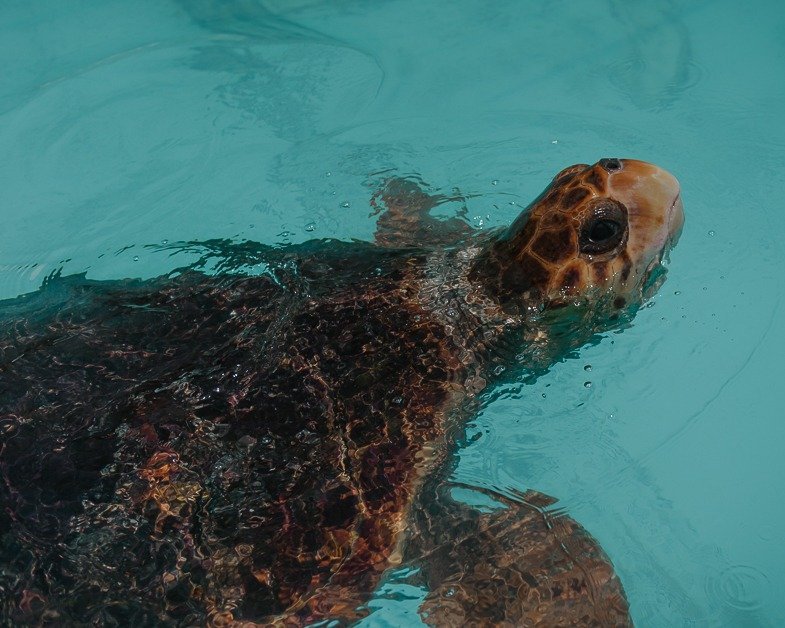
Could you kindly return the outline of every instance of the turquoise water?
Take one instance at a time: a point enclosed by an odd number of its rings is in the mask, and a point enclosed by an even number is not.
[[[458,480],[479,486],[547,492],[598,538],[616,565],[629,596],[634,618],[640,626],[777,626],[785,622],[785,545],[782,540],[785,424],[779,385],[785,337],[782,322],[785,217],[781,199],[785,173],[785,9],[780,2],[563,2],[269,1],[6,1],[0,4],[0,217],[0,299],[33,291],[51,271],[86,272],[91,278],[152,277],[189,261],[148,245],[192,239],[231,238],[283,244],[318,237],[370,239],[374,224],[368,205],[374,171],[417,173],[437,189],[461,188],[472,224],[490,227],[510,222],[561,167],[610,155],[650,160],[672,171],[682,182],[687,224],[671,262],[669,280],[633,325],[557,365],[533,385],[496,390],[469,431],[481,436],[459,452]],[[414,622],[420,591],[396,582],[395,574],[378,592],[368,626]],[[443,205],[442,213],[460,213],[459,205]]]

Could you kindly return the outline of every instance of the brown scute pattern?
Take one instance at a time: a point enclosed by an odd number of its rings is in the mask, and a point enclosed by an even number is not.
[[[544,195],[541,202],[545,205],[550,206],[555,206],[559,205],[563,194],[563,188],[555,184],[552,184],[552,189],[548,190]]]
[[[541,217],[539,222],[541,230],[542,229],[554,230],[565,229],[573,230],[572,226],[574,222],[572,217],[563,213],[556,211],[546,213],[546,214]]]
[[[594,188],[598,193],[602,193],[605,187],[605,176],[599,168],[595,167],[588,171],[583,178],[584,183]]]
[[[631,271],[632,263],[628,252],[623,248],[619,255],[622,265],[610,260],[581,255],[578,245],[578,235],[584,215],[589,211],[594,200],[605,193],[607,175],[599,165],[590,167],[569,168],[565,176],[557,177],[538,199],[511,225],[500,242],[491,243],[477,258],[471,278],[483,284],[486,290],[503,304],[508,304],[522,298],[546,300],[552,305],[563,304],[563,291],[574,295],[593,286],[606,286],[618,276],[625,283]]]
[[[552,180],[557,183],[561,183],[575,177],[575,175],[590,167],[586,164],[573,164],[575,165],[569,166],[558,173]]]
[[[405,298],[405,290],[387,278],[332,286],[330,299],[293,298],[268,278],[237,278],[219,281],[198,274],[167,282],[102,284],[69,280],[54,288],[72,293],[56,317],[37,324],[23,318],[4,321],[0,336],[0,417],[13,428],[0,451],[1,499],[0,527],[17,540],[0,548],[8,580],[1,616],[16,622],[40,622],[45,616],[63,623],[101,621],[131,625],[152,623],[163,613],[175,623],[192,623],[201,617],[263,620],[285,613],[304,621],[331,615],[338,600],[370,594],[392,550],[413,488],[417,451],[443,429],[439,420],[451,379],[460,378],[460,365],[448,355],[444,329]],[[28,591],[35,591],[41,600],[25,612],[18,604]],[[397,275],[387,263],[386,278]]]
[[[577,245],[574,238],[574,232],[569,229],[564,229],[560,231],[546,231],[537,236],[531,246],[531,251],[546,262],[557,264],[577,254]]]
[[[561,199],[561,201],[564,205],[572,207],[576,206],[588,198],[591,194],[589,190],[581,186],[568,190]]]
[[[581,269],[574,265],[565,269],[560,278],[559,282],[561,287],[569,291],[577,287],[582,282]]]
[[[608,278],[609,274],[608,264],[603,261],[599,261],[592,264],[592,267],[595,281],[599,282],[603,282]]]
[[[550,272],[543,262],[530,254],[524,254],[520,259],[503,270],[500,281],[505,290],[510,290],[511,296],[518,295],[528,290],[534,286],[542,285],[550,276]]]

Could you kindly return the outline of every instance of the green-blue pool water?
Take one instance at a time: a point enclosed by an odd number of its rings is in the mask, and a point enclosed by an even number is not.
[[[640,158],[665,167],[681,180],[687,222],[662,290],[626,329],[556,365],[535,383],[495,390],[469,429],[471,443],[459,451],[458,479],[467,484],[504,490],[533,488],[553,496],[600,541],[620,572],[638,626],[777,626],[785,623],[785,413],[782,396],[785,238],[785,5],[772,1],[543,2],[246,0],[6,1],[0,4],[0,299],[36,290],[52,271],[85,272],[90,278],[153,277],[189,261],[147,244],[226,237],[279,244],[319,237],[369,240],[375,225],[369,207],[372,173],[388,169],[421,176],[436,189],[463,191],[471,223],[486,228],[508,223],[564,166],[611,156]],[[376,594],[366,625],[407,625],[417,621],[416,607],[424,592],[399,583],[393,573]],[[462,207],[448,203],[440,211],[457,214]]]

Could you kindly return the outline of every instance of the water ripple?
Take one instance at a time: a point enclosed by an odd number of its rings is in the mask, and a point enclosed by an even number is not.
[[[744,565],[734,565],[720,573],[708,576],[705,583],[705,590],[710,602],[725,605],[743,611],[748,612],[761,609],[769,592],[771,584],[768,578],[765,574],[753,567]]]

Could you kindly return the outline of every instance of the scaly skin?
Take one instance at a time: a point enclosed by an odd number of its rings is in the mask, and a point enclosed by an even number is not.
[[[639,305],[648,279],[681,226],[676,180],[652,165],[628,161],[576,167],[561,175],[507,231],[474,238],[451,222],[440,234],[437,222],[426,222],[429,201],[399,183],[389,183],[379,201],[397,208],[381,216],[377,244],[314,242],[265,253],[270,270],[265,276],[183,274],[149,281],[95,282],[76,276],[49,281],[39,292],[0,304],[0,594],[0,623],[119,623],[124,625],[261,624],[299,625],[330,618],[346,623],[358,618],[385,568],[403,562],[418,564],[431,591],[422,613],[430,623],[629,624],[623,592],[606,555],[575,521],[547,513],[541,496],[528,495],[495,515],[482,515],[442,495],[450,448],[499,366],[526,355],[526,367],[540,368]],[[602,199],[624,204],[629,227],[612,252],[582,253],[581,232]],[[399,190],[420,199],[407,214]],[[574,326],[568,334],[551,334],[559,324]],[[412,215],[430,226],[421,230]]]

